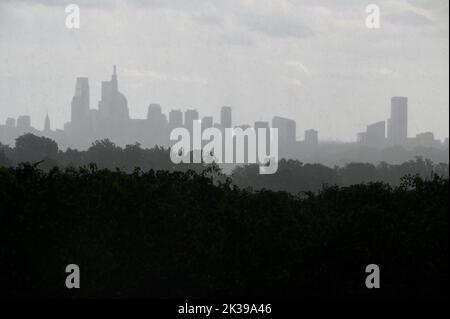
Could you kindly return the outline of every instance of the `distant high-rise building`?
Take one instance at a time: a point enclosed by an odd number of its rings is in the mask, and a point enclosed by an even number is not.
[[[99,111],[102,117],[108,121],[119,122],[123,122],[129,119],[129,114],[128,103],[126,98],[118,89],[118,83],[116,66],[114,66],[113,73],[111,80],[102,82],[101,99],[99,103]]]
[[[24,116],[19,116],[17,120],[17,128],[20,130],[27,130],[31,128],[31,120],[30,116],[26,115],[22,115]]]
[[[158,104],[150,104],[148,108],[147,117],[147,119],[158,119],[160,118],[162,114],[162,110],[160,105]]]
[[[5,121],[6,127],[11,128],[15,128],[16,126],[16,120],[13,118],[7,118],[6,123]]]
[[[181,127],[183,124],[183,114],[181,110],[173,110],[169,112],[169,124],[172,128],[177,127]]]
[[[47,114],[45,120],[44,130],[45,132],[49,132],[51,129],[50,121],[48,113]]]
[[[162,113],[161,105],[157,104],[150,104],[148,108],[147,119],[150,123],[150,125],[156,128],[160,129],[164,127],[168,124],[166,115]]]
[[[366,142],[366,134],[367,136],[366,132],[360,132],[358,133],[357,134],[357,143],[360,144],[365,144]]]
[[[193,123],[194,121],[199,119],[199,115],[197,111],[194,109],[190,109],[185,112],[185,126],[191,133],[193,129]]]
[[[392,97],[391,102],[391,116],[388,122],[388,139],[390,143],[396,145],[400,145],[404,144],[407,140],[408,114],[408,97]]]
[[[367,126],[366,134],[365,139],[365,144],[369,145],[370,146],[380,147],[385,145],[386,133],[386,126],[385,121],[381,121]]]
[[[232,108],[227,106],[223,106],[221,109],[221,126],[224,128],[232,128]]]
[[[318,131],[313,129],[310,129],[305,131],[305,144],[310,145],[318,145],[319,141],[318,136]]]
[[[71,105],[71,121],[75,126],[81,122],[86,121],[86,117],[89,111],[90,105],[90,94],[88,78],[84,77],[77,78],[77,79],[74,97],[73,97]]]
[[[269,129],[269,127],[270,127],[268,122],[264,121],[257,121],[254,123],[254,127],[257,132],[259,128],[262,128]]]
[[[205,118],[204,116],[201,122],[202,131],[203,131],[208,128],[212,128],[213,126],[213,117],[210,116],[206,116]]]
[[[281,117],[275,116],[272,121],[272,127],[278,129],[278,134],[280,143],[283,144],[294,144],[296,140],[296,123],[294,120]]]
[[[423,132],[425,133],[421,133],[417,134],[415,140],[416,140],[416,144],[417,146],[432,147],[438,147],[440,143],[439,141],[435,140],[434,134],[431,132]]]
[[[155,145],[165,145],[168,141],[169,136],[168,127],[168,123],[166,115],[162,113],[161,105],[157,104],[150,104],[148,108],[147,119],[147,123],[145,131],[149,132],[146,142]]]

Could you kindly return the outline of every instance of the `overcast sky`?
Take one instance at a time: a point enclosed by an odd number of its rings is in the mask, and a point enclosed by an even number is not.
[[[91,88],[91,108],[97,108],[100,92],[100,81],[110,79],[113,65],[117,63],[120,89],[128,99],[131,117],[145,118],[149,103],[161,103],[164,112],[174,109],[198,108],[201,116],[213,115],[217,122],[221,105],[233,106],[233,124],[252,123],[256,120],[270,120],[275,114],[296,119],[298,138],[303,138],[303,130],[311,128],[319,129],[321,139],[353,141],[358,131],[364,131],[367,124],[389,118],[390,96],[409,96],[409,136],[425,131],[434,131],[438,139],[449,136],[449,21],[447,0],[397,0],[393,1],[331,0],[137,0],[119,1],[0,0],[0,121],[23,114],[31,114],[33,126],[42,129],[46,112],[50,115],[52,126],[61,128],[70,118],[70,104],[77,76],[88,76]],[[71,3],[79,4],[81,11],[81,29],[66,29],[65,6]],[[365,6],[374,2],[381,7],[381,29],[367,29]]]

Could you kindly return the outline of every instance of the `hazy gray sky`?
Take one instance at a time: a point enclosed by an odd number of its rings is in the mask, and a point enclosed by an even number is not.
[[[42,129],[46,112],[50,114],[53,126],[62,127],[70,118],[70,102],[73,95],[76,76],[89,76],[91,88],[91,107],[96,108],[100,93],[100,81],[110,79],[113,64],[117,64],[120,90],[127,96],[132,117],[145,118],[149,103],[161,103],[164,113],[173,108],[196,107],[202,116],[213,115],[218,122],[220,105],[233,106],[235,124],[251,123],[255,120],[270,120],[275,114],[297,120],[297,136],[302,139],[304,129],[317,128],[322,139],[355,140],[356,132],[365,130],[365,125],[388,118],[390,97],[395,95],[408,96],[410,109],[409,134],[432,130],[439,139],[449,136],[449,21],[447,0],[397,0],[393,1],[331,0],[154,0],[114,1],[0,0],[0,121],[23,114],[31,114],[34,127]],[[79,4],[81,11],[81,29],[66,29],[65,6],[71,3]],[[381,29],[367,29],[365,6],[374,2],[381,7]]]

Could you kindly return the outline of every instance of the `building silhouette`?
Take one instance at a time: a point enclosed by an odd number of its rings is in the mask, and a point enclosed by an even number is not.
[[[373,124],[368,125],[366,131],[365,140],[365,144],[369,146],[377,147],[381,147],[385,146],[386,140],[386,122],[384,121],[380,121]]]
[[[202,118],[201,124],[202,132],[206,129],[208,128],[212,128],[214,124],[213,121],[213,117],[211,116],[206,116]]]
[[[74,95],[72,99],[71,106],[71,124],[73,127],[80,126],[88,120],[89,113],[90,107],[90,94],[89,83],[88,78],[84,77],[79,77],[81,78],[77,78]]]
[[[169,125],[171,128],[182,127],[183,125],[183,114],[181,110],[171,110],[169,114]]]
[[[272,127],[278,129],[278,133],[280,140],[289,145],[291,145],[295,143],[296,139],[296,123],[294,120],[277,116],[275,116],[272,121]]]
[[[30,116],[26,115],[22,115],[24,116],[19,116],[17,120],[17,129],[24,132],[30,129],[31,129],[31,120]]]
[[[220,123],[223,128],[232,128],[232,111],[231,107],[225,106],[224,105],[221,109],[221,123]]]
[[[74,94],[70,102],[71,113],[70,122],[64,124],[64,129],[51,129],[49,113],[46,114],[42,132],[31,126],[31,117],[25,114],[16,119],[7,118],[5,124],[0,126],[0,140],[2,144],[13,145],[17,137],[26,133],[45,136],[55,140],[62,149],[69,147],[82,150],[91,146],[94,141],[107,138],[122,147],[137,143],[148,148],[156,146],[169,147],[175,142],[170,141],[170,133],[175,128],[184,127],[188,129],[192,137],[194,121],[199,120],[199,112],[193,108],[186,110],[183,117],[183,111],[179,109],[170,110],[167,117],[163,110],[162,106],[156,103],[149,104],[146,119],[130,119],[127,97],[120,92],[117,69],[114,65],[111,80],[101,82],[101,98],[96,109],[91,109],[90,100],[90,85],[87,77],[76,78]],[[310,162],[318,162],[333,165],[340,161],[346,162],[350,160],[371,162],[384,159],[383,155],[396,161],[402,159],[393,151],[382,153],[390,146],[400,146],[406,149],[425,148],[448,149],[448,137],[444,143],[435,139],[433,132],[418,133],[414,138],[408,138],[408,99],[404,97],[392,97],[386,137],[386,121],[380,121],[366,126],[366,131],[358,133],[357,142],[347,143],[319,142],[319,132],[313,129],[306,130],[304,141],[298,141],[296,137],[297,124],[295,120],[278,116],[273,117],[271,125],[266,121],[256,121],[253,125],[258,139],[262,138],[261,134],[265,134],[267,154],[270,150],[270,128],[278,128],[279,157],[303,159]],[[201,122],[201,131],[214,126],[224,133],[226,128],[233,128],[232,109],[229,105],[220,108],[220,118],[217,124],[212,116],[203,116]],[[251,127],[245,123],[233,126],[244,130]],[[260,128],[265,129],[264,133],[259,132]],[[201,141],[204,146],[206,141]]]
[[[310,129],[305,131],[305,144],[308,145],[312,146],[313,145],[317,145],[319,144],[319,140],[318,131],[313,129]]]
[[[48,133],[51,132],[51,128],[50,119],[48,113],[46,115],[44,126],[44,132]]]
[[[101,91],[101,100],[99,103],[99,111],[102,118],[108,120],[113,122],[111,123],[123,123],[129,119],[129,115],[128,102],[125,96],[120,92],[119,92],[116,66],[114,66],[113,73],[112,77],[110,81],[103,81]]]
[[[388,140],[390,144],[395,145],[403,145],[407,142],[408,124],[408,97],[392,97],[391,102],[391,115],[388,121]]]

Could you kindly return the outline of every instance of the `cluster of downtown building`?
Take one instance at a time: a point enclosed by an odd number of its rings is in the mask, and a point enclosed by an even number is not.
[[[195,109],[188,109],[184,113],[180,110],[171,110],[167,116],[163,114],[160,104],[150,104],[146,119],[130,119],[127,99],[119,90],[116,66],[114,68],[111,80],[102,82],[101,89],[101,99],[98,104],[98,109],[90,109],[90,90],[88,78],[77,78],[74,96],[71,103],[71,121],[65,124],[63,129],[52,130],[48,113],[45,119],[44,129],[40,131],[32,127],[30,117],[26,115],[16,119],[8,118],[5,124],[0,126],[0,143],[13,145],[16,138],[21,135],[27,133],[48,137],[56,141],[62,149],[68,148],[87,149],[93,141],[107,138],[120,146],[138,143],[144,147],[164,146],[169,147],[176,142],[170,140],[170,133],[174,128],[185,127],[192,133],[194,121],[201,120],[202,130],[213,127],[223,130],[233,127],[232,116],[232,108],[225,106],[221,108],[220,123],[215,123],[213,117],[207,116],[201,118]],[[330,143],[319,141],[319,134],[317,130],[311,129],[305,131],[304,140],[297,140],[296,120],[275,116],[271,123],[259,120],[252,125],[235,126],[244,129],[253,127],[257,133],[259,128],[278,128],[279,157],[300,159],[307,162],[319,162],[327,164],[336,164],[352,161],[364,161],[373,162],[385,159],[379,154],[380,150],[395,147],[410,149],[422,147],[448,151],[449,138],[443,142],[436,140],[431,132],[417,134],[415,138],[408,137],[408,99],[404,97],[392,97],[391,102],[391,117],[387,120],[368,125],[365,132],[357,133],[357,143]],[[427,157],[427,154],[414,154]]]

